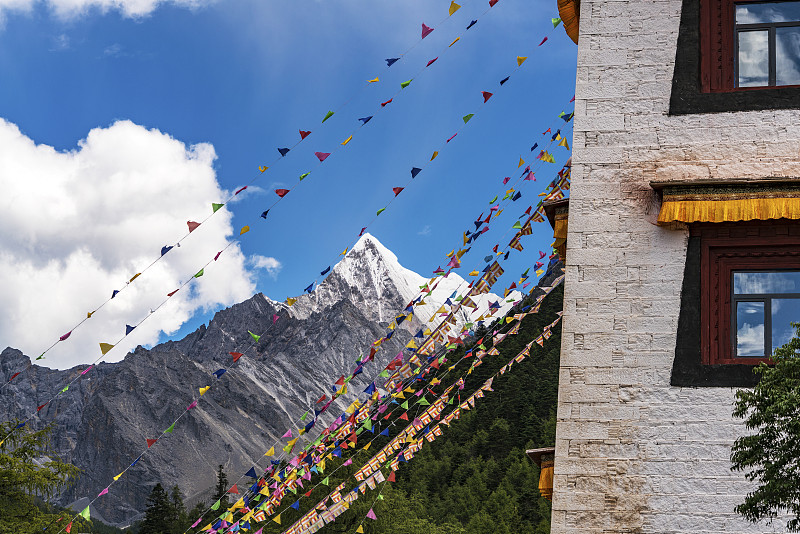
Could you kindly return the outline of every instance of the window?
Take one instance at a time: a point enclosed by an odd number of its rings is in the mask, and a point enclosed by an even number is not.
[[[759,221],[746,223],[704,224],[693,225],[692,234],[701,237],[701,349],[703,365],[740,364],[753,365],[768,359],[774,349],[788,342],[794,332],[790,322],[800,322],[800,225],[779,221]]]
[[[731,308],[732,330],[735,336],[732,344],[735,357],[751,357],[762,358],[773,354],[774,349],[788,343],[794,332],[790,322],[800,322],[800,271],[773,271],[732,271],[732,278],[733,291]]]
[[[742,2],[734,5],[735,12],[736,74],[736,87],[754,87],[796,85],[800,84],[800,1],[752,3]]]

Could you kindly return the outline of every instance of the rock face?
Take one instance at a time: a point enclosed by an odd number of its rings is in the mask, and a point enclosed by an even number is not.
[[[259,295],[217,313],[209,323],[181,340],[162,343],[149,350],[139,347],[119,363],[102,364],[81,378],[85,366],[62,371],[36,366],[22,352],[8,347],[0,355],[0,372],[8,378],[13,370],[30,367],[0,393],[0,415],[6,419],[25,418],[69,383],[70,389],[41,411],[41,420],[30,424],[54,421],[53,444],[58,456],[84,470],[74,485],[56,499],[63,506],[96,495],[142,454],[141,459],[122,476],[109,493],[93,505],[107,520],[120,525],[128,524],[144,510],[147,496],[157,481],[168,488],[178,483],[190,502],[209,497],[218,463],[224,465],[232,482],[253,465],[265,466],[264,453],[324,393],[330,394],[330,384],[339,376],[352,371],[356,359],[384,334],[386,325],[413,299],[426,279],[400,265],[394,255],[370,235],[365,235],[311,295],[302,295],[292,308]],[[451,274],[417,311],[414,321],[403,325],[377,355],[373,364],[351,382],[351,387],[360,392],[418,329],[458,287],[467,288],[461,277]],[[174,431],[148,449],[145,438],[156,439],[179,417]],[[213,385],[192,411],[185,409],[198,395],[198,387]],[[264,334],[251,350],[244,350],[254,343],[247,330]],[[231,350],[246,354],[232,366]],[[220,380],[210,374],[223,367],[229,370]],[[325,424],[342,412],[331,406]],[[482,296],[480,301],[501,299],[491,294]],[[281,317],[273,324],[273,314]]]

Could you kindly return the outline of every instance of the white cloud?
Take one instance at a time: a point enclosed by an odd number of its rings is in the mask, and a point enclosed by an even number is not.
[[[417,234],[421,236],[427,236],[431,234],[431,226],[429,225],[425,225]]]
[[[116,11],[129,18],[139,18],[149,15],[161,4],[172,4],[183,7],[196,8],[210,4],[214,0],[0,0],[0,19],[2,19],[5,13],[10,11],[23,12],[30,12],[36,4],[44,4],[62,19],[69,19],[84,15],[95,9],[103,14],[112,11]]]
[[[119,121],[106,128],[94,128],[75,150],[63,153],[29,139],[15,125],[0,119],[0,260],[0,307],[5,311],[0,326],[0,347],[13,346],[33,357],[79,321],[158,256],[162,245],[173,244],[187,232],[186,220],[202,220],[211,212],[210,203],[226,198],[228,193],[221,191],[212,166],[216,156],[211,144],[188,146],[157,130],[148,130],[129,121]],[[66,341],[52,350],[42,364],[62,368],[93,360],[99,355],[98,342],[116,343],[125,332],[125,324],[135,325],[163,300],[168,293],[187,280],[228,243],[225,239],[233,234],[230,211],[222,209],[93,316]],[[205,275],[174,296],[108,355],[108,361],[120,360],[135,345],[156,343],[160,332],[173,333],[197,311],[238,302],[251,296],[256,286],[239,246],[233,245],[205,269]]]
[[[276,280],[278,273],[282,270],[282,265],[280,261],[272,257],[267,257],[259,255],[253,255],[248,260],[248,264],[255,269],[264,269],[270,277]]]

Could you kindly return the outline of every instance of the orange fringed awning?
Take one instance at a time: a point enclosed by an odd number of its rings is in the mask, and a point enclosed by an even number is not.
[[[540,495],[545,498],[552,501],[553,490],[553,486],[554,464],[553,460],[543,460],[541,464],[539,487]]]
[[[800,198],[751,198],[747,199],[717,200],[688,200],[664,201],[659,215],[658,222],[664,224],[675,222],[691,223],[698,222],[708,222],[712,223],[757,220],[780,219],[800,219]]]
[[[576,44],[578,43],[579,29],[580,0],[558,0],[558,6],[559,16],[562,20],[566,33]]]
[[[553,246],[558,252],[560,258],[565,259],[566,257],[566,247],[568,228],[568,213],[560,213],[555,215],[554,226],[554,236],[555,240]]]
[[[758,220],[783,219],[800,219],[800,181],[763,180],[758,182],[730,181],[715,184],[695,183],[672,184],[668,183],[654,183],[653,187],[663,190],[663,200],[658,219],[658,224],[707,222],[713,223]]]

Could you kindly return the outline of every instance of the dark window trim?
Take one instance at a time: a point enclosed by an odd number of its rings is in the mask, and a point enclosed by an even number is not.
[[[752,87],[733,89],[733,69],[731,68],[730,90],[717,92],[703,92],[701,78],[701,0],[683,0],[669,110],[669,115],[675,115],[782,109],[800,109],[800,86]],[[703,6],[707,11],[712,6],[721,9],[721,2],[733,2],[729,0],[702,0]],[[728,30],[731,40],[734,32],[732,18]],[[710,51],[711,43],[703,40],[704,47]],[[732,51],[729,58],[731,67],[734,65]],[[710,39],[706,32],[703,39]]]

